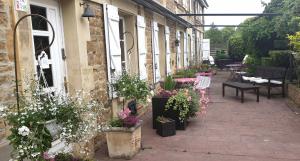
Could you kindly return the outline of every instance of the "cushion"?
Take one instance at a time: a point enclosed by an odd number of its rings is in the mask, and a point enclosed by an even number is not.
[[[270,83],[276,84],[280,84],[278,85],[282,84],[282,82],[277,80],[270,80]]]
[[[268,83],[268,81],[269,80],[260,78],[257,78],[250,80],[251,82],[260,83]]]

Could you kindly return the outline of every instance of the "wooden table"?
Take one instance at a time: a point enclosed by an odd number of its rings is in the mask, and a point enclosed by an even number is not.
[[[244,100],[244,91],[249,90],[254,90],[256,92],[257,98],[257,102],[259,102],[259,86],[254,85],[245,83],[238,82],[234,82],[228,81],[229,82],[224,82],[222,86],[223,98],[225,95],[225,89],[226,85],[228,87],[235,88],[236,90],[236,96],[240,95],[239,94],[239,89],[241,92],[241,101],[243,104]]]

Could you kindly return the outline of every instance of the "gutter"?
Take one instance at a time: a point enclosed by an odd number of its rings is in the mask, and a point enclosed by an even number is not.
[[[159,14],[165,16],[170,19],[171,19],[176,22],[177,22],[187,28],[193,28],[193,25],[187,21],[182,18],[178,16],[174,13],[157,3],[152,0],[132,0],[135,2],[140,5],[144,6],[146,8],[150,9],[150,10]]]

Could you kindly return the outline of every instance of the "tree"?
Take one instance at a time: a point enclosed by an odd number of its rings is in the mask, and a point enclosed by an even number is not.
[[[228,53],[230,58],[236,61],[240,61],[243,60],[244,56],[245,56],[245,52],[244,43],[242,36],[240,33],[238,33],[230,37],[228,44]]]
[[[240,31],[244,42],[245,52],[248,54],[252,54],[258,57],[263,57],[268,56],[268,52],[274,48],[274,41],[279,40],[287,40],[287,34],[293,34],[300,30],[299,21],[300,23],[300,0],[273,0],[268,4],[267,4],[265,8],[264,13],[279,13],[283,15],[279,16],[257,17],[248,19],[241,24],[248,27],[238,28],[238,31]]]

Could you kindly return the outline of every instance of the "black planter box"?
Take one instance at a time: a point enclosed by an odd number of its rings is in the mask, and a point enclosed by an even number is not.
[[[176,124],[174,120],[170,119],[169,120],[168,122],[163,122],[157,121],[156,128],[157,126],[157,130],[156,133],[161,136],[164,137],[176,135]]]
[[[153,97],[152,98],[152,113],[153,125],[153,129],[156,129],[157,125],[157,121],[156,120],[158,116],[163,116],[164,112],[165,106],[166,105],[168,100],[170,97],[163,97],[155,96]]]

